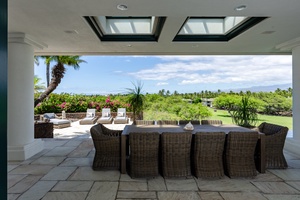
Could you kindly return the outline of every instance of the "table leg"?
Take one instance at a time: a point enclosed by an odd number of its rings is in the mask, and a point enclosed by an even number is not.
[[[121,173],[124,174],[126,173],[126,135],[121,135]]]

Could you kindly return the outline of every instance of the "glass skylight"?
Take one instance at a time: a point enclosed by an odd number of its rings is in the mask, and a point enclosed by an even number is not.
[[[220,41],[220,42],[224,41],[228,41],[242,33],[263,20],[267,17],[256,17],[234,16],[228,16],[226,17],[188,17],[187,19],[178,32],[173,41],[183,41],[181,42],[189,41],[193,42],[202,41],[211,41],[215,42]]]
[[[246,17],[223,17],[221,18],[189,18],[181,29],[179,33],[179,35],[190,35],[194,34],[201,35],[207,35],[212,34],[210,35],[221,34],[225,34],[236,27],[248,18]]]
[[[96,16],[94,17],[84,17],[95,32],[97,34],[101,41],[157,41],[160,33],[164,24],[166,17],[161,17],[147,16],[141,17],[119,16]]]
[[[110,17],[100,16],[96,18],[97,20],[102,26],[103,31],[107,34],[152,34],[155,17],[137,17],[139,18],[133,17]]]

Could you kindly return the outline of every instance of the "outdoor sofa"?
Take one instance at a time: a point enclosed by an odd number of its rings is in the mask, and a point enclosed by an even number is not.
[[[53,128],[63,128],[70,127],[71,125],[71,121],[66,119],[62,119],[56,116],[55,113],[44,113],[44,116],[43,114],[44,119],[48,119],[50,120],[49,122],[53,123]]]

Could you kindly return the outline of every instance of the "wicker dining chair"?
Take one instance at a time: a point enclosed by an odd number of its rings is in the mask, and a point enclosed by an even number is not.
[[[185,125],[189,123],[190,121],[192,125],[200,125],[200,120],[179,120],[179,125]]]
[[[155,121],[153,120],[135,120],[133,124],[136,125],[154,125],[155,123]]]
[[[178,121],[174,120],[158,120],[157,123],[157,125],[178,125]]]
[[[261,132],[265,134],[265,146],[266,164],[266,168],[273,169],[283,169],[288,167],[286,160],[283,153],[283,150],[286,138],[288,132],[288,128],[286,127],[274,124],[264,122],[258,126],[259,133],[260,132]]]
[[[226,160],[225,160],[227,171],[229,177],[253,177],[257,175],[255,163],[255,150],[258,139],[258,132],[233,132],[233,131],[228,133],[226,143],[226,150],[225,154]]]
[[[226,134],[223,132],[198,132],[195,134],[194,149],[194,168],[196,177],[207,178],[220,178],[224,176],[223,159],[223,154]]]
[[[121,146],[120,138],[122,131],[123,130],[112,130],[107,128],[103,125],[102,124],[98,124],[90,128],[90,130],[95,149],[95,154],[93,162],[93,167],[92,165],[93,170],[110,169],[119,169],[120,167],[120,144]]]
[[[222,121],[220,120],[201,120],[201,124],[204,125],[222,125]]]
[[[129,135],[130,157],[129,155],[130,173],[129,173],[132,178],[149,177],[155,177],[159,175],[159,139],[160,137],[158,132],[147,132],[149,133],[143,132],[144,133],[136,132],[130,132]]]
[[[184,132],[172,133],[164,132],[161,136],[162,161],[162,169],[163,175],[165,178],[172,177],[187,177],[191,176],[191,147],[192,133],[190,132]]]

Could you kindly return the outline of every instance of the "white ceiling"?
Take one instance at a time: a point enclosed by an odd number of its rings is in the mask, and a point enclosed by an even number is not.
[[[268,54],[291,54],[291,48],[285,49],[279,48],[289,41],[288,47],[293,46],[294,42],[299,42],[300,34],[300,0],[8,0],[9,24],[8,33],[21,32],[29,35],[39,42],[46,44],[44,49],[35,49],[36,54],[43,55],[73,54],[84,55],[218,55],[222,54],[226,55],[237,54],[235,55]],[[84,16],[163,16],[167,17],[158,42],[101,42],[82,17]],[[172,41],[188,16],[197,16],[202,17],[211,16],[215,17],[222,16],[241,16],[270,17],[240,35],[227,42],[172,42]],[[126,4],[129,10],[121,11],[116,8],[118,4]],[[246,9],[242,11],[235,11],[234,8],[241,5],[247,5]],[[73,31],[74,29],[78,33],[67,33],[64,31]],[[272,32],[272,34],[262,34],[265,32]]]

